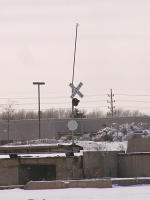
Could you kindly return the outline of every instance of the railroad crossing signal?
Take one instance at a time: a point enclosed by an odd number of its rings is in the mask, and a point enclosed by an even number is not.
[[[73,99],[77,93],[82,99],[84,95],[79,91],[83,84],[81,81],[77,87],[75,87],[71,82],[69,85],[73,90],[71,97]]]
[[[76,99],[78,98],[73,98],[72,101],[73,106],[78,106],[78,105],[80,101],[81,100]]]

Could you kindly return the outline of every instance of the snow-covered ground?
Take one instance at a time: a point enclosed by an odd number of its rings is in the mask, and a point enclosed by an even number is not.
[[[142,186],[118,187],[102,189],[84,189],[80,188],[76,189],[77,188],[69,189],[62,189],[54,190],[56,189],[46,190],[23,190],[19,189],[5,190],[1,190],[0,193],[0,200],[51,200],[101,200],[149,200],[150,198],[150,185],[144,185]]]
[[[83,141],[77,140],[76,139],[75,144],[81,146],[85,151],[89,150],[90,151],[126,151],[128,142],[127,141],[119,142],[118,141],[112,142],[107,141],[103,142],[87,141]],[[61,141],[57,141],[57,143],[56,144],[46,143],[41,143],[41,141],[38,142],[38,139],[36,144],[20,145],[19,145],[15,143],[4,145],[2,146],[5,147],[16,147],[14,146],[21,147],[27,147],[36,146],[34,145],[39,146],[55,146],[60,144],[61,145],[71,145],[72,143],[72,141],[66,141],[68,142]]]
[[[79,156],[83,155],[83,151],[124,151],[126,152],[127,148],[127,141],[121,142],[103,142],[85,141],[76,141],[75,143],[80,146],[83,147],[83,150],[82,150],[78,153],[74,153],[75,156]],[[18,154],[19,157],[52,157],[64,157],[67,155],[64,153],[45,153],[41,154],[39,153],[35,154],[29,153],[31,154],[27,153],[29,154]],[[5,154],[6,155],[0,155],[0,158],[10,158],[9,155]],[[56,143],[58,144],[70,145],[73,143],[69,142],[71,143]],[[11,147],[17,146],[16,145],[11,145],[13,144],[9,145],[4,145],[7,149],[7,146]],[[40,143],[36,145],[39,146],[40,145],[44,146],[46,144],[40,144]],[[28,145],[25,146],[32,146],[32,144]],[[50,143],[49,145],[51,145]]]
[[[121,142],[102,142],[86,141],[80,141],[76,142],[77,145],[82,146],[84,150],[93,151],[125,151],[127,150],[127,146],[128,142],[127,141]]]

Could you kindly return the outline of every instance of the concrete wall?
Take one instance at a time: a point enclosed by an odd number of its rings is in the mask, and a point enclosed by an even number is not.
[[[41,182],[33,181],[28,182],[24,187],[24,189],[28,190],[51,189],[57,189],[74,188],[111,188],[112,186],[112,181],[107,179],[102,179],[100,180],[79,180],[63,181],[45,181]]]
[[[150,152],[144,153],[127,153],[127,154],[116,152],[102,152],[95,151],[91,152],[84,152],[83,157],[83,158],[84,178],[91,178],[110,177],[150,177]]]
[[[116,122],[120,124],[126,123],[137,122],[143,122],[150,123],[150,117],[116,117],[114,118],[109,118],[89,119],[76,119],[78,123],[78,128],[75,132],[75,134],[94,133],[105,126],[110,126],[112,122]],[[37,139],[39,138],[38,131],[38,120],[14,120],[10,121],[10,131],[9,135],[10,135],[9,139],[12,140],[26,140]],[[66,134],[70,132],[68,129],[67,124],[70,119],[45,119],[41,120],[41,138],[55,138],[64,134]],[[0,121],[0,140],[8,140],[8,130],[7,132],[8,126],[7,121]]]
[[[93,151],[89,152],[84,152],[83,156],[77,157],[55,157],[39,158],[35,157],[29,158],[28,157],[22,158],[8,159],[10,158],[0,159],[0,186],[7,185],[13,185],[24,184],[30,180],[28,174],[28,170],[24,170],[31,166],[55,166],[55,173],[53,177],[48,177],[47,181],[56,179],[57,180],[82,179],[84,178],[88,179],[92,178],[113,177],[150,177],[150,153],[129,153],[127,154],[115,152],[104,152]],[[41,169],[39,173],[42,174]]]
[[[130,152],[150,152],[150,138],[132,138],[134,139],[130,139],[128,142],[127,153]]]
[[[118,157],[119,161],[118,170],[118,177],[150,177],[150,153],[131,153],[127,154],[119,154]]]
[[[118,160],[117,156],[118,152],[114,152],[98,151],[90,151],[88,152],[84,152],[83,156],[83,160],[84,176],[86,178],[92,178],[109,177],[117,177],[118,169]]]
[[[25,159],[21,159],[19,164],[22,165],[55,165],[56,167],[56,180],[68,179],[81,178],[82,178],[82,172],[81,157],[56,157],[52,158],[43,158]],[[23,179],[22,182],[20,179],[20,183],[24,183]]]
[[[66,179],[80,179],[83,177],[82,158],[83,157],[51,157],[47,158],[28,158],[4,159],[0,159],[0,186],[5,185],[12,185],[25,184],[27,179],[26,178],[22,173],[22,169],[21,166],[25,166],[27,167],[33,165],[55,165],[56,167],[56,179],[61,179],[59,180]]]
[[[38,127],[38,120],[23,120],[17,121],[13,120],[15,121],[11,121],[10,132],[10,140],[16,140],[14,141],[25,140],[32,140],[37,139],[39,138]],[[55,132],[55,127],[54,120],[41,120],[41,138],[55,138],[56,133]]]
[[[30,180],[28,175],[28,170],[24,170],[32,166],[56,166],[55,180],[60,180],[78,179],[89,178],[112,177],[117,177],[117,172],[118,174],[117,167],[117,152],[84,152],[83,157],[82,156],[76,157],[78,156],[70,157],[58,157],[36,158],[31,158],[25,157],[27,158],[5,159],[0,159],[0,185],[11,185],[24,184]],[[39,170],[41,174],[43,172]],[[54,179],[49,179],[52,180]]]
[[[7,185],[18,185],[19,182],[17,181],[19,180],[18,173],[18,161],[14,159],[0,159],[0,186]]]

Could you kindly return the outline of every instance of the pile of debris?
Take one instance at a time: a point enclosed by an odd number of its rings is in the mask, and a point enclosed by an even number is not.
[[[97,141],[126,141],[132,138],[143,138],[150,137],[150,124],[148,123],[134,123],[135,122],[128,124],[128,123],[120,125],[116,123],[112,123],[111,127],[107,127],[98,131],[94,136],[93,134],[92,140]]]
[[[150,138],[150,123],[141,123],[143,122],[137,123],[133,122],[131,123],[127,123],[119,125],[118,123],[112,123],[110,127],[106,127],[102,129],[101,129],[96,133],[87,133],[82,135],[76,134],[74,136],[75,141],[92,141],[99,142],[108,141],[112,142],[117,141],[121,142],[124,141],[128,141],[129,139],[136,138]],[[65,135],[60,138],[61,143],[62,142],[68,142],[72,140],[72,135]]]

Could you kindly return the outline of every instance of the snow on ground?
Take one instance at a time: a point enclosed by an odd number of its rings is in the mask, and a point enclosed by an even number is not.
[[[102,188],[96,189],[91,188],[86,189],[80,188],[64,189],[60,189],[54,190],[56,189],[46,190],[23,190],[19,189],[5,190],[1,190],[0,193],[0,199],[3,200],[51,200],[49,199],[56,200],[149,200],[150,198],[150,185],[145,185],[141,186],[137,186],[123,187],[119,187],[100,189]]]
[[[79,156],[83,155],[83,151],[125,151],[126,153],[127,147],[127,141],[121,142],[103,142],[85,141],[76,141],[75,143],[78,145],[84,147],[82,148],[84,149],[77,153],[74,153],[75,156]],[[19,157],[37,157],[35,158],[42,157],[64,157],[67,155],[64,153],[39,153],[35,154],[29,153],[31,154],[27,153],[29,154],[18,154]],[[10,158],[10,156],[6,154],[4,155],[0,155],[0,158]],[[66,145],[70,145],[73,143],[69,142],[71,143],[58,143],[61,144]],[[15,146],[11,145],[8,147],[13,146],[13,147]],[[40,145],[39,143],[37,146]],[[43,144],[42,144],[43,146],[45,145]],[[50,143],[49,145],[51,145]],[[7,147],[6,145],[5,147]]]
[[[31,157],[40,158],[38,157],[42,158],[53,157],[66,157],[66,154],[64,153],[51,153],[47,154],[49,153],[45,154],[40,153],[34,154],[30,153],[32,154],[18,154],[19,157]]]
[[[77,145],[82,146],[84,150],[93,151],[126,151],[127,149],[127,143],[128,143],[127,141],[121,142],[102,142],[86,141],[80,141],[76,142]]]
[[[128,143],[127,141],[119,142],[118,141],[114,142],[107,142],[109,141],[103,142],[87,141],[82,141],[79,140],[75,141],[75,144],[80,146],[83,147],[84,150],[95,151],[126,151],[127,147],[127,143]],[[71,141],[69,142],[58,141],[58,143],[56,144],[42,144],[44,143],[40,144],[41,143],[36,144],[36,146],[48,146],[65,145],[71,145],[72,143]],[[35,146],[35,144],[23,145],[10,144],[10,146],[8,143],[7,145],[3,145],[3,147],[28,147]]]

